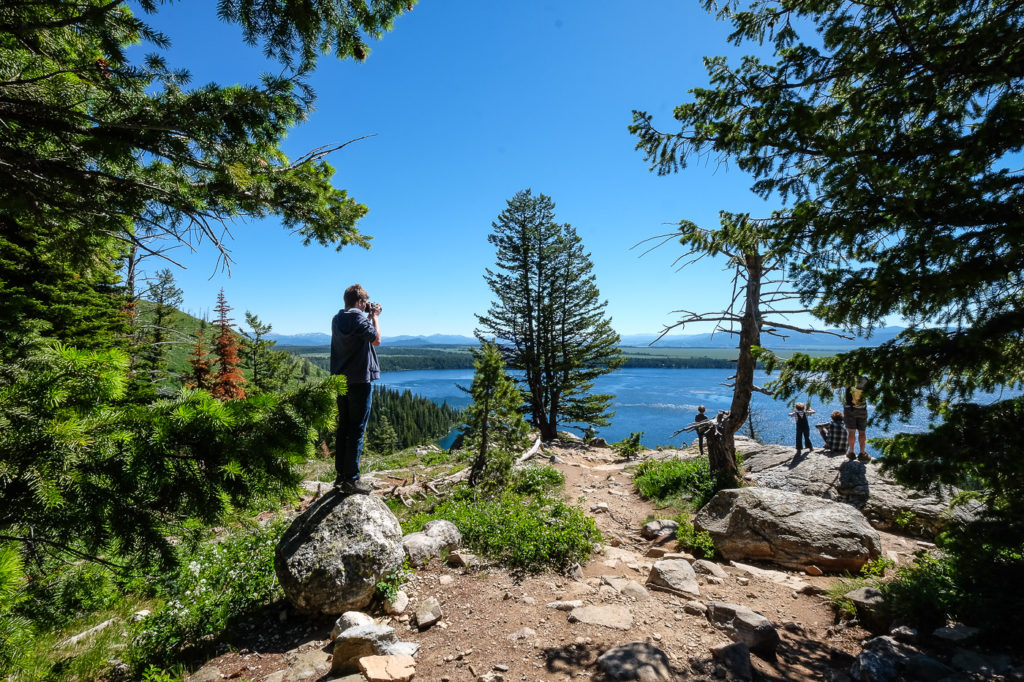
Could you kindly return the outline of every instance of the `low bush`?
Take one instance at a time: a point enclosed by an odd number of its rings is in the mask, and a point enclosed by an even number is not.
[[[634,476],[634,486],[643,498],[662,504],[669,504],[674,500],[681,498],[687,500],[692,508],[697,509],[704,505],[716,492],[716,485],[706,457],[688,460],[646,460],[638,466]]]
[[[465,544],[473,550],[510,568],[530,572],[552,569],[560,570],[575,562],[585,562],[601,536],[593,520],[585,515],[581,509],[543,496],[523,495],[509,488],[497,496],[477,498],[470,488],[460,488],[451,498],[436,506],[432,513],[417,515],[403,525],[403,533],[420,530],[427,521],[438,518],[450,521],[459,528]]]
[[[564,475],[553,467],[546,465],[530,465],[512,471],[509,481],[509,486],[512,490],[521,495],[543,495],[562,488],[565,480]]]
[[[250,528],[228,536],[219,542],[201,545],[191,557],[186,557],[179,568],[162,578],[156,589],[158,597],[164,601],[162,606],[135,626],[134,635],[127,658],[139,668],[151,664],[163,666],[175,662],[183,651],[221,634],[232,619],[269,603],[280,595],[273,566],[274,549],[285,528],[285,520],[279,520],[267,526]]]
[[[410,566],[408,557],[406,557],[401,565],[389,572],[386,576],[376,583],[375,587],[377,596],[385,602],[390,602],[394,600],[402,586],[411,578],[415,575],[414,569]]]
[[[713,557],[716,551],[713,540],[708,532],[696,530],[690,521],[682,517],[677,519],[679,525],[676,534],[676,538],[682,548],[699,557],[709,559]]]
[[[617,442],[612,443],[610,447],[617,454],[626,459],[631,459],[637,456],[643,449],[642,443],[641,443],[644,432],[631,432],[629,436]]]

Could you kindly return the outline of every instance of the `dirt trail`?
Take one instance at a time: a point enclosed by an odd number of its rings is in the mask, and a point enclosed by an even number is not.
[[[606,649],[629,642],[647,641],[665,651],[681,679],[714,679],[715,666],[708,649],[731,641],[703,617],[685,611],[686,598],[650,590],[617,591],[609,582],[620,586],[627,580],[643,585],[659,551],[674,551],[674,541],[661,545],[640,536],[641,527],[650,517],[670,515],[636,496],[631,479],[632,465],[619,459],[608,449],[570,445],[545,448],[538,459],[554,459],[553,465],[565,475],[565,499],[581,505],[600,527],[606,544],[583,568],[583,581],[549,573],[516,580],[501,568],[455,569],[432,562],[404,588],[413,601],[435,595],[445,612],[442,622],[422,632],[408,626],[407,619],[380,619],[393,625],[400,640],[420,643],[415,680],[469,681],[491,671],[499,671],[505,680],[565,680],[577,678],[603,679],[595,660]],[[700,575],[701,601],[717,600],[743,604],[771,619],[783,640],[774,661],[751,656],[757,678],[765,680],[822,680],[848,671],[866,631],[835,625],[833,610],[822,597],[797,593],[792,587],[766,578],[737,575],[735,570],[719,584]],[[245,679],[284,682],[339,679],[329,675],[329,621],[314,622],[281,604],[243,628],[230,644],[236,649],[209,662],[189,680]],[[547,606],[550,602],[580,600],[586,605],[625,607],[632,617],[632,626],[622,629],[568,622],[567,613]],[[913,542],[883,533],[883,555],[908,560]],[[836,579],[789,572],[790,576],[825,588]],[[608,510],[596,510],[601,502]]]

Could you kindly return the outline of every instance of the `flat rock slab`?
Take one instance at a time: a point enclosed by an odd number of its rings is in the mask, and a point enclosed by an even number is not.
[[[618,605],[608,605],[606,606],[586,606],[574,609],[569,613],[568,622],[602,626],[614,629],[627,630],[633,626],[633,616],[629,609]]]
[[[381,656],[369,656],[358,659],[359,667],[368,682],[409,682],[415,676],[415,662],[411,655],[404,655]]]
[[[747,438],[736,437],[736,449],[744,455],[743,472],[760,486],[845,502],[859,509],[874,527],[884,530],[898,530],[928,537],[933,536],[953,522],[959,524],[975,519],[983,506],[979,503],[970,503],[950,509],[949,502],[957,491],[951,488],[936,494],[928,494],[902,486],[883,472],[877,463],[848,462],[843,455],[817,451],[794,457],[793,448],[774,445],[763,445]],[[904,527],[897,526],[896,519],[908,512],[913,514],[913,521]]]

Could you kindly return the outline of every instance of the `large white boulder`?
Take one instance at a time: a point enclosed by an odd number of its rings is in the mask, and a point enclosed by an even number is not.
[[[379,498],[371,495],[341,496],[332,492],[316,502],[294,520],[277,545],[274,563],[278,579],[288,599],[304,613],[336,615],[363,608],[372,600],[378,582],[401,564],[404,558],[401,529],[397,518]]]

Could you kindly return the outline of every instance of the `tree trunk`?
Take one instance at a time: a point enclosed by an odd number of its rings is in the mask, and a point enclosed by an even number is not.
[[[734,432],[729,431],[711,432],[706,437],[710,470],[716,479],[723,488],[733,488],[739,485],[739,476],[735,456]]]
[[[746,273],[746,295],[741,323],[736,375],[734,381],[734,389],[730,410],[716,419],[717,428],[708,434],[709,464],[712,474],[721,486],[736,487],[740,482],[735,456],[734,434],[741,428],[747,418],[753,389],[753,379],[756,363],[751,350],[753,346],[760,346],[760,335],[762,320],[760,312],[760,292],[763,273],[763,257],[756,253],[746,253],[744,266]]]

